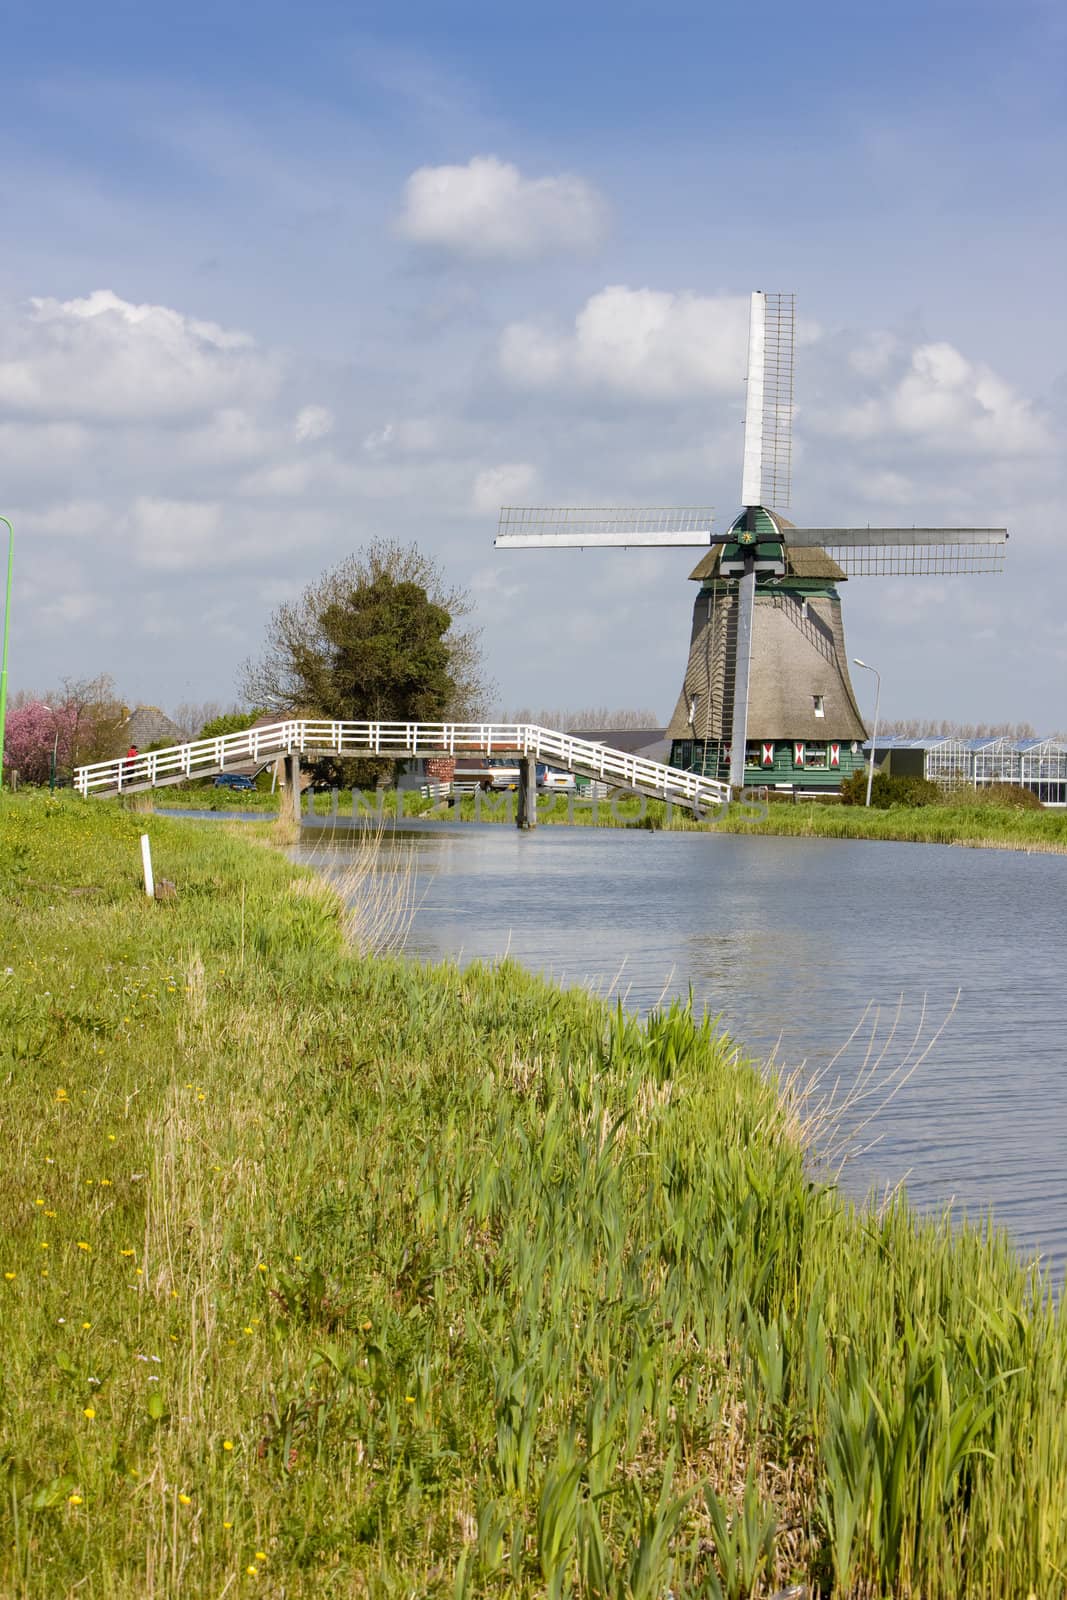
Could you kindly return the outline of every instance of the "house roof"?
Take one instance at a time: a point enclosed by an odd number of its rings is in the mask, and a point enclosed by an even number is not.
[[[134,708],[116,728],[117,738],[142,750],[153,744],[175,745],[184,742],[184,734],[177,724],[158,707],[141,705]]]

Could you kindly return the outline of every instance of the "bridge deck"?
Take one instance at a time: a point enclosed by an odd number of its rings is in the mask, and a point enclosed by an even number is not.
[[[729,787],[721,782],[535,725],[377,722],[348,722],[299,719],[77,768],[74,787],[84,796],[111,797],[266,764],[280,756],[411,759],[433,756],[493,756],[532,757],[568,771],[649,796],[696,807],[718,806],[729,800]]]

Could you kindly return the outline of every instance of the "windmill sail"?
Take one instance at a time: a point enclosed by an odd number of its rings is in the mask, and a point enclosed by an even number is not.
[[[789,505],[791,485],[791,449],[795,331],[795,295],[757,291],[751,295],[742,487],[747,545],[738,582],[736,651],[733,692],[730,784],[743,787],[747,742],[749,683],[757,565],[756,514],[765,506]]]
[[[980,528],[789,528],[786,534],[790,547],[818,547],[827,551],[841,566],[847,576],[872,575],[956,575],[1000,572],[1004,566],[1008,535],[1006,529]]]
[[[641,507],[505,507],[501,509],[495,546],[499,548],[687,547],[707,547],[711,544],[713,515],[710,507],[645,508]]]

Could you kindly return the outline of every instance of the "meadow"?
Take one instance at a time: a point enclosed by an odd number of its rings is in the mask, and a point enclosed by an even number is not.
[[[365,952],[337,896],[271,846],[268,825],[204,825],[126,812],[110,802],[0,796],[0,1466],[0,1595],[35,1597],[402,1595],[599,1597],[769,1596],[798,1585],[823,1596],[1062,1596],[1067,1578],[1067,1327],[1047,1285],[1001,1235],[913,1216],[903,1195],[859,1210],[839,1195],[822,1159],[834,1130],[797,1085],[770,1080],[709,1022],[676,1005],[641,1022],[593,997],[554,988],[514,967],[433,968]],[[140,831],[175,895],[149,902],[140,884]]]

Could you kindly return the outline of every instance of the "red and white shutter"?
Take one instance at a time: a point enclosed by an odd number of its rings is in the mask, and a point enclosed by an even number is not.
[[[730,744],[723,745],[723,756],[722,758],[725,763],[730,763],[732,756],[732,748]]]
[[[773,743],[762,743],[761,748],[761,765],[765,768],[773,766],[774,760],[774,747]]]
[[[829,747],[829,766],[832,768],[840,768],[840,743],[831,743]]]
[[[802,742],[794,742],[794,765],[798,767],[804,767],[805,763],[805,744]]]

